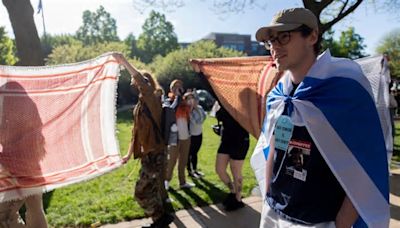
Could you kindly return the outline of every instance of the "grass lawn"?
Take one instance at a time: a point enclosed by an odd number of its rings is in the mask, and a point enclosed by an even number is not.
[[[399,162],[400,162],[400,121],[396,121],[395,124],[396,132],[394,141],[393,156],[392,160]]]
[[[87,182],[73,185],[59,189],[45,195],[45,206],[46,214],[49,224],[56,227],[75,226],[84,227],[109,223],[115,223],[126,220],[143,217],[144,215],[143,211],[133,198],[133,187],[138,175],[140,165],[138,160],[132,160],[124,166],[112,172]],[[177,169],[174,172],[174,177],[170,186],[176,190],[170,192],[170,197],[174,199],[173,208],[176,210],[198,206],[202,206],[221,202],[224,198],[227,189],[219,180],[217,175],[214,170],[216,154],[220,138],[213,133],[210,126],[217,122],[214,118],[208,117],[204,124],[203,143],[199,153],[199,159],[198,166],[206,175],[203,180],[192,180],[197,186],[191,190],[178,190]],[[131,128],[132,124],[130,112],[123,112],[118,114],[118,137],[120,144],[121,153],[125,154],[131,135]],[[256,185],[256,181],[249,160],[255,144],[254,138],[252,138],[251,143],[243,169],[244,182],[243,185],[243,196],[249,196],[252,188]]]

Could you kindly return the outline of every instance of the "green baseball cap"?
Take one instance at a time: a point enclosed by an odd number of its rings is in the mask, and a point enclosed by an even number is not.
[[[316,16],[309,10],[305,8],[293,8],[289,9],[282,10],[275,14],[270,24],[270,25],[263,27],[259,28],[256,33],[256,40],[260,42],[264,42],[269,39],[270,35],[273,30],[278,32],[294,30],[302,25],[305,25],[314,30],[318,30],[318,20]]]

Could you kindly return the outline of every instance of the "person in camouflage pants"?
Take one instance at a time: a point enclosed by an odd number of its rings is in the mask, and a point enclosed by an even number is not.
[[[156,219],[164,214],[165,208],[164,206],[166,197],[165,198],[166,191],[163,184],[163,178],[165,167],[165,163],[166,157],[165,153],[158,153],[156,154],[149,154],[141,158],[141,166],[140,175],[135,187],[135,198],[139,204],[145,211],[146,215]]]
[[[119,63],[124,65],[132,77],[132,85],[138,88],[139,92],[139,100],[133,111],[134,125],[132,132],[132,138],[127,155],[122,159],[125,164],[133,154],[135,159],[141,159],[141,167],[139,179],[136,183],[134,196],[136,200],[144,210],[146,215],[152,218],[154,222],[149,227],[166,227],[174,220],[173,216],[166,212],[165,208],[166,200],[168,196],[163,184],[165,174],[166,154],[166,148],[161,130],[162,107],[160,98],[155,93],[156,89],[158,85],[151,75],[147,73],[140,74],[130,65],[122,55],[118,54],[113,55]]]

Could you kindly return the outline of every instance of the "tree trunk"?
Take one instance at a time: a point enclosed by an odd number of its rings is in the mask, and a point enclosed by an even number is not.
[[[39,66],[44,65],[44,60],[40,41],[34,21],[33,15],[34,11],[31,4],[29,0],[3,0],[3,4],[7,9],[9,16],[13,29],[15,37],[17,50],[17,55],[19,59],[17,65],[28,66]]]

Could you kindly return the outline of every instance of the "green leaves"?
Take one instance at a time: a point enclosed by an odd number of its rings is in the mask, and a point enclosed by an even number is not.
[[[222,47],[218,48],[216,44],[212,41],[200,41],[192,44],[187,47],[187,48],[175,50],[164,57],[156,57],[150,65],[151,70],[156,76],[159,82],[164,88],[168,88],[169,83],[174,79],[179,79],[183,81],[186,88],[207,88],[202,81],[193,70],[189,63],[189,59],[200,58],[210,58],[227,57],[244,56],[244,53],[230,49],[224,48]]]
[[[84,11],[82,18],[83,20],[83,24],[78,30],[76,34],[77,39],[81,40],[85,45],[90,45],[96,43],[119,41],[117,33],[117,29],[116,20],[105,10],[103,6],[100,6],[95,13],[88,10]]]
[[[5,29],[4,27],[0,27],[0,65],[14,65],[17,61],[17,57],[15,56],[16,48],[12,39],[9,38],[6,34]]]
[[[389,65],[392,77],[400,77],[400,29],[395,29],[389,33],[384,36],[381,42],[378,46],[376,50],[379,53],[387,53],[389,57]]]
[[[178,44],[177,35],[175,34],[173,25],[168,21],[166,20],[165,15],[151,10],[150,16],[146,20],[142,27],[143,31],[140,35],[137,41],[137,48],[138,52],[136,56],[138,56],[143,62],[147,63],[151,62],[156,55],[164,56],[170,52],[179,48]]]
[[[366,45],[363,44],[364,39],[358,34],[354,32],[354,27],[350,27],[346,30],[341,32],[339,40],[334,40],[334,32],[331,30],[329,30],[324,34],[322,44],[322,51],[329,48],[332,55],[336,57],[343,57],[353,59],[361,58],[367,56],[364,52]]]
[[[116,51],[120,52],[125,56],[129,56],[129,47],[125,43],[119,42],[98,43],[91,45],[86,46],[79,42],[80,43],[74,43],[58,46],[53,49],[52,53],[48,56],[47,64],[60,64],[78,62],[86,60],[93,58],[110,51]]]

